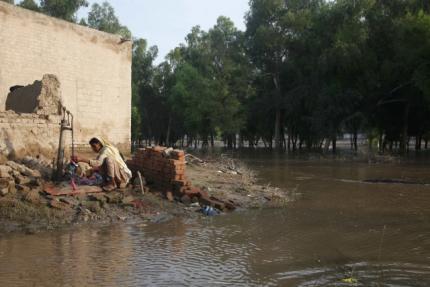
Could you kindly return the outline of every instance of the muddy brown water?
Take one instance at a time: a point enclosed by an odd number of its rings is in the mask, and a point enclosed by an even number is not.
[[[400,164],[372,164],[327,160],[301,160],[266,156],[250,158],[245,156],[247,163],[258,171],[263,182],[296,190],[297,200],[284,209],[242,211],[227,215],[199,220],[176,220],[155,224],[134,223],[98,228],[84,228],[68,231],[49,232],[32,235],[13,235],[0,238],[0,286],[430,286],[430,186],[423,184],[371,184],[361,182],[367,179],[399,179],[423,183],[430,181],[429,161],[411,161]]]

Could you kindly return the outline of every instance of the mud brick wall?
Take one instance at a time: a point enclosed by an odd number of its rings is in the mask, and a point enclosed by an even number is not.
[[[21,158],[27,155],[36,156],[41,155],[50,160],[55,160],[59,139],[61,116],[54,115],[22,114],[17,114],[13,112],[0,112],[0,155],[3,157],[8,157],[11,159]]]
[[[185,155],[184,151],[174,150],[168,155],[164,154],[166,148],[162,147],[153,147],[151,148],[146,148],[137,150],[132,160],[128,161],[127,163],[130,169],[134,172],[140,171],[148,183],[158,189],[165,192],[172,191],[177,194],[183,192],[186,187],[190,187],[191,185],[187,180],[185,174]]]
[[[131,134],[131,64],[132,42],[115,35],[106,33],[51,17],[25,9],[0,1],[0,112],[5,110],[7,96],[11,87],[18,85],[25,86],[41,79],[44,74],[52,74],[57,76],[61,86],[63,105],[75,115],[75,137],[76,143],[88,146],[88,141],[94,136],[99,135],[108,139],[117,146],[125,153],[130,150]]]

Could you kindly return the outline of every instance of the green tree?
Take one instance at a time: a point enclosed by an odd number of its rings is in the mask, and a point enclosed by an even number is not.
[[[77,11],[82,7],[87,7],[89,3],[85,0],[41,0],[40,3],[41,11],[46,14],[54,17],[63,19],[70,22],[76,22],[77,19],[76,16]]]
[[[253,62],[264,77],[270,77],[273,85],[273,94],[271,104],[275,114],[274,127],[274,137],[275,145],[278,149],[282,147],[282,140],[281,135],[283,130],[282,109],[282,98],[281,71],[287,56],[286,33],[282,24],[282,20],[285,14],[286,4],[285,0],[250,0],[250,10],[246,17],[247,27],[246,33],[248,41],[249,53]]]
[[[338,135],[352,133],[351,149],[358,150],[358,133],[367,133],[370,140],[377,139],[381,151],[398,149],[404,152],[408,149],[410,137],[416,137],[416,149],[420,149],[422,140],[427,144],[430,137],[430,42],[430,18],[428,1],[408,0],[385,1],[381,0],[337,0],[333,1],[313,0],[250,0],[250,10],[246,16],[247,28],[245,32],[238,31],[227,17],[220,17],[214,27],[205,31],[196,25],[187,36],[185,43],[173,49],[164,62],[157,66],[154,65],[155,50],[147,48],[146,42],[135,42],[133,53],[133,135],[161,143],[175,144],[178,139],[188,138],[188,145],[201,143],[205,146],[216,137],[223,138],[229,147],[236,147],[236,135],[240,135],[239,147],[246,139],[251,147],[257,145],[261,139],[267,148],[272,146],[295,149],[321,149],[330,145],[335,153]]]
[[[208,33],[210,63],[213,68],[211,69],[213,76],[213,84],[216,88],[215,101],[220,104],[221,111],[214,120],[217,126],[224,136],[230,148],[236,145],[236,136],[240,131],[244,123],[244,116],[242,110],[242,100],[247,97],[248,90],[247,89],[248,82],[247,81],[247,62],[245,57],[245,50],[243,46],[243,34],[237,30],[233,23],[229,18],[223,17],[219,17],[216,24]]]
[[[24,8],[35,11],[40,12],[41,10],[38,4],[33,0],[23,0],[17,5],[19,6],[23,8]]]
[[[115,14],[114,8],[107,2],[103,2],[102,4],[95,3],[91,6],[91,10],[88,14],[88,17],[86,22],[89,27],[110,33],[118,34],[126,38],[131,38],[131,33],[127,27],[120,24],[119,20]]]
[[[173,89],[173,103],[178,106],[173,107],[176,110],[182,110],[184,117],[184,125],[188,132],[189,136],[197,140],[196,136],[200,135],[204,146],[208,146],[208,141],[211,131],[213,131],[215,127],[214,119],[215,119],[219,110],[219,104],[214,99],[215,87],[213,86],[213,82],[204,77],[196,68],[189,64],[186,63],[178,68],[176,74],[176,83]]]
[[[150,143],[153,140],[159,140],[159,129],[154,125],[157,125],[156,117],[160,115],[157,102],[155,91],[153,87],[154,68],[153,64],[158,52],[157,46],[149,47],[145,39],[136,39],[133,43],[133,52],[132,71],[132,108],[134,112],[132,120],[132,136],[134,140],[141,140],[144,138],[149,140]]]

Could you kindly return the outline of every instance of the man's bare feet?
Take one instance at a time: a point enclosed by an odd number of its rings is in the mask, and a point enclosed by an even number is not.
[[[115,184],[111,183],[105,185],[101,188],[106,192],[114,191],[117,188]]]

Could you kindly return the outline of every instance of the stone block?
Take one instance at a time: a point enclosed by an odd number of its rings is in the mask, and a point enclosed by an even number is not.
[[[26,185],[31,183],[32,181],[33,180],[29,177],[20,175],[16,177],[15,178],[15,182],[20,185]]]
[[[181,202],[184,204],[188,205],[192,203],[191,198],[187,195],[186,194],[181,197]]]
[[[12,168],[8,166],[4,165],[0,165],[0,178],[10,178],[11,176]]]
[[[105,198],[106,197],[108,203],[111,204],[117,204],[122,203],[122,201],[123,195],[121,193],[117,192],[111,192],[111,193],[104,194]]]
[[[50,200],[49,205],[52,208],[60,210],[65,210],[70,208],[71,207],[67,204],[55,198],[55,199]]]
[[[0,178],[0,195],[3,196],[4,196],[10,193],[14,193],[15,189],[15,185],[13,181],[13,180],[6,178]]]
[[[58,199],[62,202],[67,204],[72,207],[76,207],[76,206],[80,205],[79,199],[78,201],[76,198],[72,197],[67,196],[69,197],[61,197]]]
[[[30,187],[29,187],[25,185],[20,184],[16,184],[15,186],[18,191],[24,192],[28,192],[30,191]]]
[[[122,200],[122,204],[126,206],[133,206],[133,203],[135,199],[135,197],[131,196],[125,196]]]
[[[40,194],[38,190],[30,190],[30,191],[24,194],[23,199],[28,202],[34,204],[39,204],[41,203],[41,199]]]

